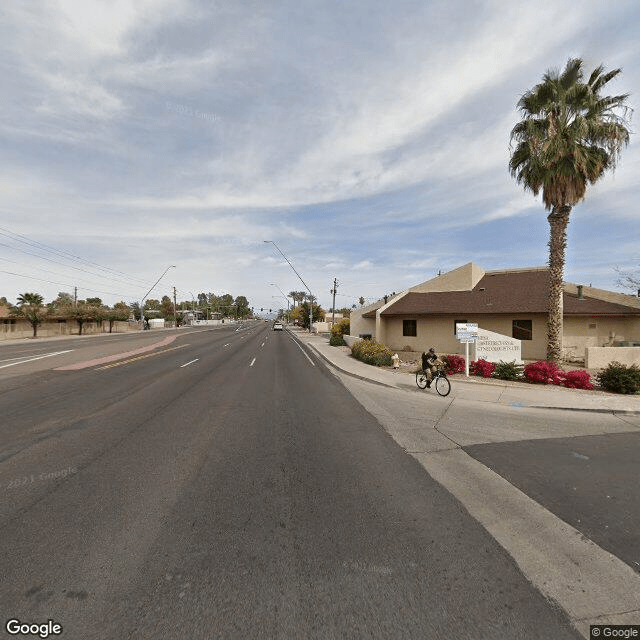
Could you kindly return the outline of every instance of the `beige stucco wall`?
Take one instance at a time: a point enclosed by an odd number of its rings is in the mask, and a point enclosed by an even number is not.
[[[44,322],[39,325],[37,331],[37,337],[43,338],[70,335],[77,335],[79,332],[79,325],[74,320],[70,320],[64,323],[52,322]],[[31,338],[33,335],[33,329],[27,320],[23,319],[17,318],[13,324],[9,323],[5,324],[4,319],[0,320],[0,340],[9,340],[23,338]],[[82,333],[88,335],[109,332],[109,324],[107,320],[100,324],[94,322],[90,323],[84,323]],[[130,323],[126,321],[117,321],[113,323],[112,333],[120,333],[132,330],[138,330],[140,327],[139,323]]]
[[[409,289],[409,291],[419,293],[436,292],[459,291],[471,290],[485,274],[485,270],[471,262],[458,268],[443,274]]]
[[[424,318],[417,318],[417,337],[402,336],[403,320],[411,318],[391,318],[387,320],[386,343],[393,351],[400,351],[407,347],[412,351],[423,352],[433,345],[439,353],[460,354],[464,353],[464,345],[457,340],[454,333],[455,321],[465,320],[471,323],[476,323],[483,329],[508,336],[512,336],[512,319],[532,319],[533,340],[522,340],[522,358],[529,360],[542,359],[546,357],[546,316],[528,314],[512,316],[443,316]]]
[[[606,368],[609,363],[616,361],[626,365],[640,365],[640,347],[587,347],[586,352],[585,366],[590,369],[597,369]]]
[[[353,310],[350,319],[350,328],[349,335],[357,337],[364,334],[369,334],[375,338],[376,330],[376,323],[375,319],[366,319],[362,317],[362,313],[367,311],[363,311],[359,310]]]
[[[640,318],[592,317],[570,317],[564,319],[564,331],[563,348],[567,359],[576,358],[580,359],[585,357],[587,347],[598,347],[613,346],[613,341],[640,340]]]
[[[481,328],[508,336],[512,336],[512,321],[520,319],[532,320],[532,340],[522,340],[522,358],[526,360],[546,359],[546,342],[547,320],[546,314],[519,314],[521,315],[469,316],[447,316],[423,318],[417,317],[417,337],[402,336],[403,320],[411,317],[386,319],[385,339],[381,341],[395,351],[399,351],[407,347],[412,351],[421,352],[433,346],[441,353],[462,353],[465,347],[456,340],[454,333],[454,322],[462,320],[477,323]],[[570,317],[564,320],[564,350],[566,359],[584,359],[588,346],[612,346],[613,341],[636,340],[640,339],[640,318]]]

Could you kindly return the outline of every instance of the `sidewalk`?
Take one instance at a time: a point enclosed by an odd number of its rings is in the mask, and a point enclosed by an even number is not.
[[[494,403],[519,407],[530,407],[574,410],[635,415],[640,415],[640,396],[619,395],[598,390],[592,391],[569,389],[563,387],[484,379],[473,376],[467,378],[460,373],[450,377],[452,389],[447,399],[464,399]],[[330,346],[327,337],[308,333],[293,329],[292,334],[310,347],[330,365],[345,374],[364,380],[394,388],[419,391],[415,383],[415,375],[400,371],[394,371],[365,364],[353,358],[346,349]]]

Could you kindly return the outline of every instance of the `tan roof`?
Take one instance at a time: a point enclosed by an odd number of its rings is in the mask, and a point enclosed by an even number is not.
[[[548,313],[548,271],[538,269],[529,271],[499,272],[485,274],[471,291],[419,293],[410,292],[380,313],[384,317],[405,316],[409,315],[498,314]],[[581,299],[576,295],[564,292],[564,315],[640,315],[640,309],[624,305],[588,297]]]

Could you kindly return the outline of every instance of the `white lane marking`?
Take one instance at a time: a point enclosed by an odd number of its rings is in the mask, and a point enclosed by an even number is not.
[[[183,368],[190,365],[199,360],[199,358],[197,358],[180,366],[180,368]]]
[[[230,346],[230,343],[226,343],[228,344],[223,345],[223,347],[227,347]]]
[[[302,352],[311,364],[313,366],[315,366],[314,362],[311,359],[301,346],[298,341],[294,338],[292,333],[291,332],[287,332],[290,336],[291,338],[298,347]]]
[[[249,366],[252,367],[254,364],[256,360],[256,358],[253,358],[253,359]]]
[[[27,363],[45,358],[71,352],[72,350],[64,350],[66,351],[55,352],[32,358],[13,363],[0,366],[0,369]]]
[[[261,345],[261,348],[264,347],[265,343],[264,341]]]

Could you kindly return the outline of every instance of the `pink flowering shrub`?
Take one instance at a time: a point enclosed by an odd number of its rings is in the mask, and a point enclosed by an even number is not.
[[[559,371],[558,376],[559,380],[558,384],[568,388],[592,390],[593,386],[591,382],[591,374],[585,370],[574,370],[572,371]]]
[[[465,370],[465,360],[462,356],[458,355],[442,355],[441,358],[445,364],[444,370],[446,374],[450,374],[463,373]]]
[[[495,370],[495,363],[487,361],[483,359],[478,359],[480,360],[470,362],[470,372],[472,375],[481,376],[485,378],[490,378]]]
[[[528,382],[540,384],[559,384],[559,375],[560,371],[558,367],[555,363],[547,361],[538,361],[525,365],[523,373],[524,373],[524,377]]]

